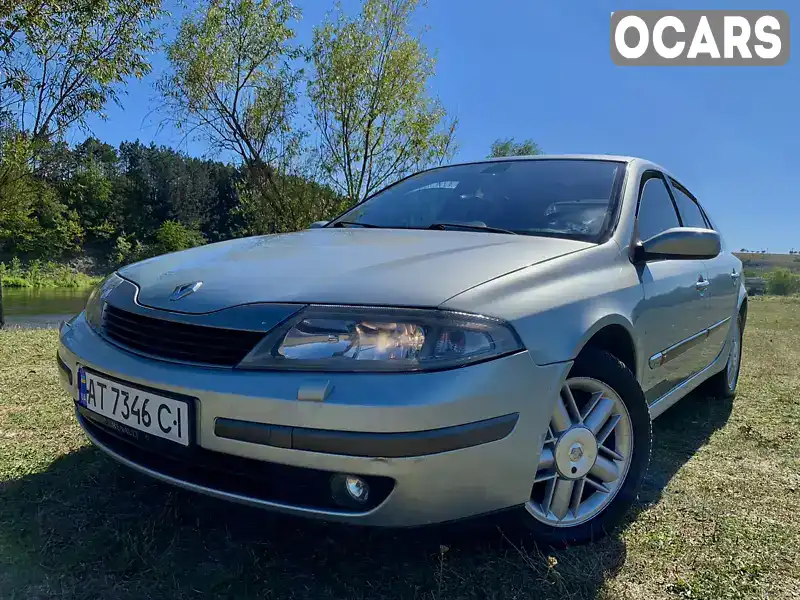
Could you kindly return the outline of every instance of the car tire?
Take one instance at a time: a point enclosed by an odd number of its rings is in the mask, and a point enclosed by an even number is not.
[[[540,456],[536,479],[532,487],[531,498],[522,508],[516,509],[513,518],[521,527],[514,530],[524,531],[537,542],[557,547],[594,541],[603,537],[619,524],[635,501],[650,460],[652,440],[651,420],[647,403],[641,388],[634,375],[626,365],[609,353],[588,347],[577,357],[565,383],[564,387],[579,385],[579,389],[570,389],[574,400],[565,404],[572,406],[571,414],[587,412],[585,420],[579,418],[565,431],[556,431],[557,406]],[[592,420],[595,409],[599,410],[607,399],[612,397],[615,411],[594,440],[598,443],[595,460],[581,483],[576,479],[562,478],[561,473],[568,470],[579,475],[586,470],[583,458],[591,458],[591,449],[579,452],[575,448],[589,448],[590,444],[573,443],[568,435],[582,436],[581,427],[596,426]],[[614,484],[613,493],[608,495],[594,487],[598,483],[610,490],[612,483],[606,483],[595,476],[595,469],[608,464],[611,444],[614,452],[629,449],[624,471]],[[547,494],[551,494],[549,507],[554,507],[556,499],[566,497],[561,491],[571,481],[570,510],[563,520],[553,521],[558,518],[545,505]],[[553,459],[555,479],[538,481],[550,474],[545,466],[551,454]],[[605,430],[618,415],[619,422],[603,442],[599,442]],[[560,400],[566,397],[563,387]],[[611,463],[623,465],[615,459]],[[595,507],[593,514],[587,507]],[[599,393],[600,399],[592,403]]]
[[[727,399],[733,398],[736,394],[741,364],[742,346],[743,336],[741,315],[737,315],[730,333],[732,346],[724,369],[707,380],[706,391],[711,395],[718,398]]]

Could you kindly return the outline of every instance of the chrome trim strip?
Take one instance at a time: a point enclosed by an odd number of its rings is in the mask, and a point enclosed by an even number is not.
[[[685,352],[707,338],[710,334],[730,321],[730,316],[697,333],[655,354],[649,358],[648,363],[651,369],[661,366]]]
[[[648,362],[651,369],[661,366],[685,352],[706,338],[708,334],[708,329],[705,329],[657,353],[651,357]]]
[[[383,503],[366,512],[346,512],[327,509],[309,508],[268,501],[234,493],[218,490],[179,479],[160,473],[138,464],[118,454],[97,440],[83,425],[83,419],[76,409],[76,416],[84,433],[97,448],[115,460],[124,465],[139,472],[166,483],[201,494],[254,507],[319,518],[333,518],[339,520],[350,520],[354,518],[365,517],[379,509]]]
[[[652,356],[651,356],[648,362],[650,368],[653,369],[663,364],[663,356],[662,352],[659,352]]]
[[[708,332],[710,333],[729,322],[731,320],[731,316],[726,318],[713,325],[708,328]]]
[[[149,306],[140,302],[139,296],[141,292],[139,286],[124,278],[123,283],[116,287],[104,301],[117,309],[130,312],[147,317],[179,323],[209,327],[267,333],[304,308],[307,304],[297,303],[280,303],[256,302],[234,305],[203,313],[189,313]]]

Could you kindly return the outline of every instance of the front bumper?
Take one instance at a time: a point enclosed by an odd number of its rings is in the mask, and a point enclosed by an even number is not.
[[[149,455],[109,437],[81,414],[78,419],[94,443],[120,462],[163,481],[223,499],[299,515],[374,526],[416,526],[460,519],[522,505],[529,497],[541,448],[560,385],[572,363],[536,366],[527,352],[451,371],[408,374],[253,372],[180,365],[146,358],[114,346],[95,333],[81,316],[62,328],[59,352],[63,387],[77,400],[77,367],[83,366],[130,383],[195,398],[195,455],[249,469],[264,467],[264,479],[292,482],[295,475],[346,473],[359,475],[389,486],[379,504],[361,512],[307,501],[293,493],[270,498],[213,480],[191,476],[190,469],[160,467],[151,447]],[[463,448],[463,425],[482,423],[495,428],[488,433],[483,429]],[[327,389],[324,401],[302,400],[308,390]],[[457,435],[457,442],[435,434],[433,443],[425,436],[434,429]],[[294,445],[283,442],[286,431],[303,433],[289,438],[299,440]]]

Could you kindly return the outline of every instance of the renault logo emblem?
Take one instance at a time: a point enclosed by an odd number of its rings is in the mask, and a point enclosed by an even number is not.
[[[176,287],[172,293],[170,297],[170,301],[176,301],[181,299],[193,293],[199,289],[202,285],[202,281],[197,281],[185,284]]]

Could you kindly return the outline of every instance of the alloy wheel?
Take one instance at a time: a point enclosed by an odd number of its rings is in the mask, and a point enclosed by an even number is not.
[[[541,452],[530,500],[526,504],[527,511],[539,521],[553,527],[571,527],[587,522],[607,507],[614,498],[625,480],[633,454],[633,429],[630,415],[627,408],[617,393],[605,383],[594,378],[576,377],[567,379],[561,389]]]

